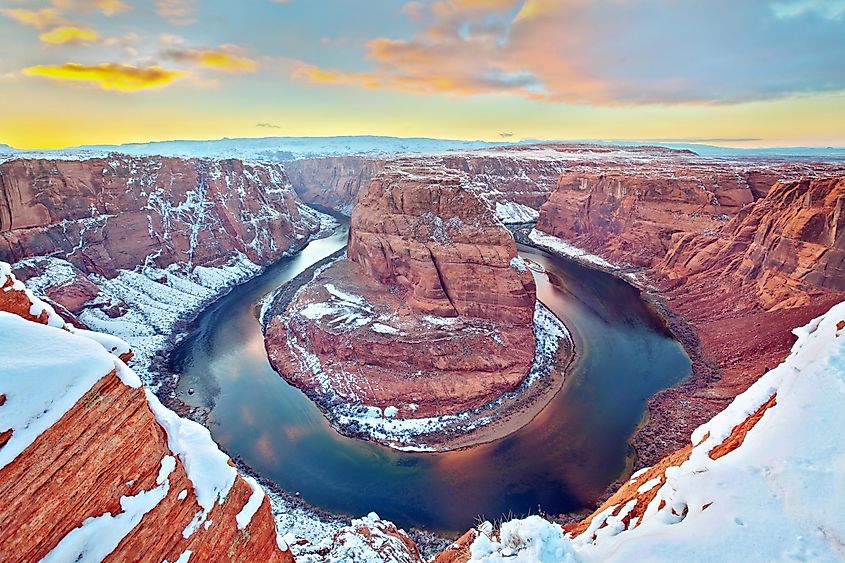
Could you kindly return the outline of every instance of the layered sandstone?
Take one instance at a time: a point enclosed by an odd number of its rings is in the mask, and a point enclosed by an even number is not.
[[[266,328],[266,346],[275,369],[324,405],[359,404],[378,408],[389,416],[415,418],[456,413],[479,407],[517,387],[527,374],[534,357],[533,319],[536,298],[533,277],[517,255],[514,240],[495,218],[490,206],[474,192],[462,173],[421,166],[411,167],[396,164],[385,168],[360,199],[352,216],[347,260],[340,260],[318,274]]]
[[[134,158],[116,155],[109,159],[71,160],[13,160],[0,165],[0,259],[11,263],[33,256],[61,256],[85,274],[98,274],[111,279],[121,270],[147,264],[163,268],[176,264],[188,267],[224,265],[238,252],[257,264],[273,260],[319,227],[312,218],[304,218],[299,201],[280,164],[245,164],[236,160],[203,160],[156,157]]]
[[[352,156],[311,158],[290,161],[285,163],[285,169],[296,192],[303,201],[332,209],[350,216],[359,195],[383,167],[384,161]]]
[[[437,156],[377,160],[354,156],[313,158],[285,162],[285,167],[296,191],[304,201],[333,209],[350,215],[357,200],[362,197],[370,182],[387,163],[393,166],[424,166],[431,169],[439,168],[460,172],[481,196],[491,205],[501,220],[511,223],[530,222],[536,219],[540,208],[554,190],[558,176],[566,168],[565,160],[553,157],[539,158],[530,151],[504,149],[494,150],[447,153]]]
[[[808,170],[803,164],[753,163],[711,161],[686,155],[630,163],[626,161],[597,163],[580,162],[561,175],[555,191],[544,206],[537,224],[538,229],[566,240],[616,262],[632,266],[651,267],[672,248],[674,236],[680,233],[699,233],[719,230],[746,205],[765,195],[772,184],[782,178],[798,178]]]
[[[770,368],[783,361],[795,340],[790,330],[809,321],[843,298],[842,223],[842,171],[839,165],[772,162],[711,161],[683,157],[674,161],[653,161],[623,168],[612,165],[562,174],[557,190],[543,207],[537,227],[623,266],[643,266],[646,280],[675,315],[670,322],[693,356],[695,377],[676,388],[661,393],[651,401],[649,422],[634,439],[642,463],[651,463],[683,444],[690,432],[722,408]]]
[[[51,304],[68,323],[130,338],[141,361],[138,366],[147,384],[156,380],[146,371],[152,358],[166,346],[181,320],[226,289],[257,274],[263,266],[306,242],[321,229],[321,217],[300,202],[280,164],[244,163],[237,160],[209,160],[114,155],[107,159],[69,160],[18,159],[0,164],[0,259],[14,262],[15,273]]]
[[[293,561],[291,553],[277,535],[268,500],[258,485],[241,477],[201,426],[178,418],[141,387],[139,379],[121,361],[101,348],[114,338],[41,325],[55,315],[49,306],[28,295],[7,271],[1,307],[0,380],[0,496],[0,557],[5,561],[78,560],[84,556],[96,560],[175,560],[210,561],[230,560]],[[31,406],[44,403],[43,411]],[[38,378],[36,383],[18,378]]]

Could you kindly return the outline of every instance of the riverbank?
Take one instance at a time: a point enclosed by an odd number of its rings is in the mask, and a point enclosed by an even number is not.
[[[614,264],[570,245],[561,239],[557,245],[550,235],[536,236],[538,232],[528,225],[514,231],[515,238],[519,243],[548,252],[563,259],[575,261],[584,266],[610,274],[622,280],[639,290],[643,299],[661,321],[667,333],[681,345],[691,362],[691,371],[688,377],[676,385],[658,392],[650,398],[643,419],[629,440],[633,455],[633,459],[625,473],[607,489],[601,500],[608,498],[627,478],[629,474],[656,463],[666,455],[681,448],[688,443],[690,422],[703,423],[709,418],[708,414],[696,412],[689,408],[688,398],[698,394],[713,385],[721,376],[721,370],[703,351],[700,339],[694,327],[681,315],[669,307],[660,291],[649,283],[642,269],[628,269]],[[730,400],[713,398],[722,407]],[[678,419],[684,419],[684,424],[678,424]]]
[[[574,346],[566,328],[560,320],[539,302],[535,314],[535,330],[537,341],[537,351],[531,369],[522,384],[517,388],[480,407],[453,415],[423,418],[393,418],[377,407],[345,403],[336,396],[305,387],[299,387],[321,410],[336,431],[348,437],[375,442],[399,451],[444,452],[465,449],[501,439],[517,431],[533,420],[548,404],[560,390],[575,356]],[[260,315],[265,332],[272,318],[284,316],[287,308],[314,277],[329,265],[343,256],[342,250],[306,269],[267,299]]]

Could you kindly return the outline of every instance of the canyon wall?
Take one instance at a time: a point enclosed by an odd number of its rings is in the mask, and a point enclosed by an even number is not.
[[[0,259],[11,263],[33,256],[61,256],[85,274],[98,274],[111,279],[120,270],[147,264],[163,268],[176,264],[187,267],[224,265],[238,252],[257,264],[275,260],[289,248],[318,229],[318,223],[304,211],[280,164],[245,164],[236,160],[205,160],[156,157],[134,158],[115,155],[109,159],[73,160],[15,160],[0,164]]]
[[[310,158],[284,162],[285,169],[296,192],[304,202],[329,208],[350,216],[356,200],[360,192],[366,189],[372,179],[383,167],[384,161],[352,156],[338,157]]]
[[[669,323],[693,356],[694,376],[679,386],[659,394],[650,401],[650,419],[633,440],[642,464],[651,464],[684,444],[691,431],[714,415],[765,372],[783,360],[793,344],[792,327],[802,325],[843,299],[842,178],[845,173],[841,165],[770,162],[680,162],[643,163],[624,171],[612,165],[563,173],[555,192],[544,206],[536,227],[624,267],[641,268],[643,285],[656,291],[658,300],[671,310]]]
[[[227,288],[259,273],[261,267],[311,239],[329,219],[300,203],[280,164],[246,164],[236,160],[208,160],[114,155],[107,159],[71,160],[13,160],[0,164],[0,259],[13,262],[15,273],[55,307],[59,314],[76,325],[123,336],[132,341],[138,360],[137,369],[149,386],[157,379],[148,369],[155,356],[165,347],[184,319]]]
[[[108,353],[116,338],[66,328],[51,307],[32,295],[16,280],[7,264],[0,263],[3,290],[0,307],[0,494],[5,501],[0,505],[0,559],[7,561],[142,560],[241,561],[294,561],[290,551],[277,535],[267,496],[254,481],[241,477],[224,454],[219,451],[205,428],[176,416],[160,404],[122,360]]]
[[[285,162],[285,168],[297,193],[305,202],[317,204],[350,215],[357,200],[363,196],[371,180],[389,163],[393,166],[424,166],[431,169],[442,169],[460,172],[492,206],[502,221],[511,223],[530,222],[536,220],[539,209],[553,191],[558,177],[565,165],[559,158],[536,158],[528,152],[513,150],[448,153],[438,156],[377,160],[360,157],[331,157],[304,159]]]
[[[458,315],[491,319],[517,324],[529,324],[533,316],[535,293],[533,278],[528,271],[514,268],[510,262],[516,259],[516,248],[512,236],[497,222],[484,201],[465,186],[465,176],[423,167],[396,167],[387,170],[374,181],[358,203],[350,225],[348,256],[367,274],[385,285],[395,285],[408,293],[407,303],[415,312],[449,316]]]

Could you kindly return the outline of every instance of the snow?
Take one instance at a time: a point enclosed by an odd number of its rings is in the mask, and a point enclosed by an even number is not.
[[[564,563],[577,561],[570,543],[564,539],[562,527],[535,515],[521,520],[514,520],[503,523],[497,536],[492,534],[492,526],[484,526],[471,546],[470,562],[477,563]]]
[[[391,326],[376,322],[371,325],[372,330],[378,333],[385,334],[396,335],[400,334],[400,330]]]
[[[0,312],[0,394],[7,395],[0,419],[0,433],[12,429],[11,439],[0,450],[0,469],[13,460],[42,433],[55,423],[104,376],[115,369],[115,358],[105,352],[100,344],[91,340],[78,337],[64,330],[32,322],[6,312]]]
[[[244,478],[253,491],[249,499],[240,512],[236,516],[237,528],[241,530],[245,529],[251,521],[254,515],[260,507],[264,499],[265,495],[264,491],[255,479],[246,475]]]
[[[12,279],[12,284],[3,288],[3,291],[23,291],[31,303],[29,314],[35,317],[40,317],[42,313],[47,313],[47,324],[53,327],[60,328],[64,327],[65,323],[63,319],[56,313],[52,306],[46,303],[39,298],[27,287],[22,282],[18,280],[12,272],[12,268],[10,264],[0,261],[0,286],[6,285],[8,279]]]
[[[527,265],[523,259],[518,256],[514,256],[510,261],[510,266],[520,272],[524,272],[528,271]]]
[[[184,537],[190,537],[206,519],[215,503],[223,504],[237,476],[237,470],[229,464],[229,458],[219,449],[206,428],[195,422],[180,417],[162,405],[158,398],[147,388],[145,391],[150,408],[159,424],[165,429],[168,437],[168,446],[171,451],[178,455],[194,488],[195,495],[201,508],[193,520],[183,532]]]
[[[85,337],[99,343],[106,351],[116,356],[120,356],[132,352],[128,343],[122,339],[111,335],[77,328],[69,326],[69,330],[75,334]]]
[[[509,224],[528,223],[535,222],[539,217],[539,211],[525,205],[510,201],[502,202],[498,200],[495,204],[495,213],[498,219],[504,224]]]
[[[591,254],[553,235],[546,233],[535,228],[529,233],[529,238],[532,242],[541,247],[590,265],[615,270],[621,267],[599,257]]]
[[[634,507],[636,498],[621,507],[612,506],[594,518],[589,530],[574,538],[567,538],[565,547],[551,560],[592,561],[713,561],[729,559],[739,561],[841,561],[845,555],[845,521],[842,510],[842,484],[845,480],[845,442],[839,434],[845,423],[845,327],[845,301],[793,333],[799,338],[785,362],[765,374],[723,411],[695,431],[690,439],[694,447],[688,460],[676,467],[667,468],[662,479],[653,479],[639,486],[640,494],[660,487],[641,518],[632,521],[627,530],[622,518]],[[530,546],[559,550],[563,535],[543,532],[556,525],[535,522],[523,531],[529,519],[504,523],[500,539],[491,538],[490,527],[472,544],[473,561],[519,561],[524,552],[542,562],[542,554],[529,552]],[[748,432],[743,443],[735,450],[713,461],[708,454],[774,395],[777,401]],[[514,534],[508,526],[515,523],[521,531],[514,536],[523,541],[505,541]]]
[[[142,491],[133,496],[123,496],[120,501],[122,511],[116,515],[105,513],[100,516],[87,518],[80,527],[76,528],[69,533],[42,559],[42,563],[63,563],[71,561],[79,563],[98,562],[106,558],[135,527],[145,515],[158,505],[166,496],[169,490],[169,477],[176,465],[175,460],[172,456],[166,456],[162,459],[156,487],[148,491]]]
[[[374,511],[361,518],[353,519],[350,525],[339,528],[333,542],[331,536],[312,546],[301,547],[295,558],[298,563],[350,563],[354,562],[367,563],[389,562],[394,563],[416,563],[420,560],[413,557],[402,540],[397,534],[407,538],[406,533],[395,528],[391,522],[383,520]]]

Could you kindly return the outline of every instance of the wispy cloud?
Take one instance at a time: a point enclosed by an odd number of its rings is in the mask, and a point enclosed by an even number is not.
[[[227,73],[251,73],[256,71],[258,67],[258,62],[246,55],[242,48],[232,45],[222,45],[215,48],[194,48],[172,47],[162,53],[163,58],[183,63],[189,63]]]
[[[804,94],[845,90],[843,28],[845,0],[783,0],[773,5],[769,0],[751,0],[739,3],[729,0],[676,2],[661,0],[439,0],[433,3],[410,2],[402,9],[418,30],[413,36],[401,39],[380,37],[366,43],[365,68],[303,63],[294,72],[294,78],[315,83],[459,96],[486,94],[506,94],[554,102],[612,106],[654,104],[727,104]],[[812,13],[821,17],[811,26],[787,16]]]
[[[132,92],[154,88],[160,88],[168,85],[185,74],[184,72],[165,69],[157,66],[143,67],[110,63],[95,65],[86,65],[74,63],[67,63],[58,65],[42,65],[26,68],[21,72],[26,75],[41,77],[62,81],[81,82],[91,84],[103,89],[126,92]]]
[[[799,17],[805,15],[816,15],[829,20],[841,20],[845,14],[845,0],[790,0],[786,1],[776,2],[771,5],[772,11],[777,17],[782,19]]]
[[[121,0],[51,0],[51,3],[57,8],[64,12],[96,10],[107,16],[112,16],[127,12],[132,10],[132,6]]]
[[[155,9],[158,14],[172,23],[176,25],[189,25],[195,22],[194,16],[197,9],[197,0],[155,0]]]
[[[258,123],[257,122],[256,127],[260,128],[273,129],[281,129],[282,127],[276,124],[263,122],[264,123]]]
[[[5,9],[0,9],[0,14],[5,16],[22,24],[39,29],[43,29],[55,25],[60,22],[60,15],[57,9],[47,8],[34,10],[21,8],[7,8]]]
[[[89,44],[99,42],[100,38],[98,32],[92,29],[70,26],[62,26],[43,33],[39,35],[39,40],[43,43],[54,45],[79,44]]]

